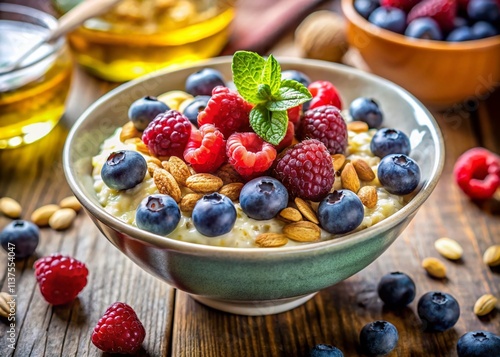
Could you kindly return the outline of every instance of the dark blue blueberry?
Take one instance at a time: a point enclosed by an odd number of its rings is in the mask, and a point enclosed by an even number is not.
[[[382,159],[378,167],[378,177],[380,182],[388,192],[398,195],[405,195],[414,191],[417,187],[420,181],[420,169],[418,165],[414,160],[403,154],[396,154],[392,155],[388,155]]]
[[[122,150],[111,153],[104,164],[101,171],[101,177],[105,184],[109,187],[116,190],[124,190],[132,188],[144,180],[144,178],[147,171],[147,163],[143,156],[139,152],[128,150]]]
[[[185,87],[187,92],[194,96],[198,96],[203,95],[211,96],[213,89],[217,86],[225,86],[224,78],[220,72],[214,69],[210,68],[204,68],[188,76],[186,80]]]
[[[308,87],[311,82],[310,78],[307,75],[302,72],[295,70],[286,70],[282,72],[281,73],[281,78],[284,79],[289,79],[294,80],[301,83],[306,87]]]
[[[31,256],[34,252],[39,242],[39,230],[37,226],[31,222],[23,220],[16,220],[9,223],[0,233],[0,243],[6,252],[11,254],[14,253],[16,258],[21,259]]]
[[[197,127],[198,127],[198,123],[197,118],[199,113],[204,110],[207,105],[208,101],[212,97],[203,95],[204,96],[196,96],[193,101],[186,106],[183,111],[183,115],[187,117],[191,123]]]
[[[349,190],[337,190],[332,193],[328,194],[321,202],[318,208],[318,217],[321,227],[328,232],[334,234],[341,234],[349,232],[357,228],[363,220],[364,216],[364,207],[358,196],[353,192]]]
[[[137,100],[129,107],[128,116],[138,130],[144,130],[149,124],[158,114],[163,113],[170,110],[169,106],[164,103],[160,101],[155,97],[150,96],[146,96]]]
[[[236,210],[231,200],[224,195],[217,193],[213,193],[203,196],[196,204],[192,213],[192,220],[195,227],[201,234],[210,237],[216,237],[227,233],[231,231],[236,221]]]
[[[360,333],[360,345],[363,352],[369,355],[374,356],[384,355],[389,353],[398,345],[399,335],[395,326],[389,322],[380,320],[381,321],[376,321],[366,324],[362,329]]]
[[[463,26],[455,29],[449,33],[446,39],[446,41],[451,42],[460,42],[472,40],[474,39],[474,35],[472,33],[471,28],[467,26]]]
[[[274,218],[281,210],[287,207],[289,194],[282,183],[274,178],[266,176],[262,176],[251,180],[244,185],[240,193],[239,199],[242,210],[250,217],[257,220],[265,220]]]
[[[431,18],[427,17],[421,17],[423,18],[418,18],[409,23],[406,29],[404,34],[409,37],[422,39],[435,40],[442,40],[443,36],[439,26],[437,22]]]
[[[461,336],[457,343],[457,349],[458,357],[487,357],[500,356],[500,336],[499,336],[487,331],[471,331],[473,332],[468,332]]]
[[[372,12],[369,17],[368,21],[382,28],[398,33],[403,34],[405,30],[406,26],[406,14],[400,9],[392,7],[379,7]]]
[[[414,300],[416,291],[415,283],[409,276],[401,272],[391,272],[391,273],[384,275],[381,279],[378,285],[378,295],[388,308],[400,308],[408,305]]]
[[[472,26],[471,31],[473,35],[474,39],[480,39],[495,36],[498,34],[497,29],[491,24],[487,22],[483,21],[479,21]]]
[[[309,357],[344,357],[344,355],[341,350],[338,349],[338,348],[328,344],[318,344],[311,349]]]
[[[365,97],[359,97],[352,101],[349,107],[349,113],[353,120],[358,121],[362,121],[367,123],[370,128],[379,128],[383,121],[383,114],[379,107],[378,103],[374,99]]]
[[[497,2],[497,0],[470,0],[467,7],[467,13],[469,18],[474,21],[486,21],[492,23],[500,20],[500,6]]]
[[[442,332],[447,330],[455,325],[459,318],[460,314],[460,308],[458,303],[454,297],[447,293],[436,291],[432,291],[425,294],[419,299],[417,307],[418,314],[423,323],[425,331]]]
[[[411,146],[410,141],[407,135],[401,131],[396,129],[388,128],[384,128],[377,131],[372,138],[370,145],[370,148],[373,154],[381,158],[391,154],[402,154],[409,155],[411,151]]]
[[[181,214],[178,205],[171,196],[162,194],[153,194],[143,199],[137,209],[135,218],[136,220],[136,225],[140,228],[153,233],[164,236],[172,232],[177,226],[180,220]]]
[[[355,0],[353,5],[355,9],[360,15],[366,19],[368,19],[368,18],[373,11],[380,6],[379,0]]]
[[[455,17],[455,19],[453,21],[453,28],[463,27],[464,26],[468,26],[468,20],[462,17]]]

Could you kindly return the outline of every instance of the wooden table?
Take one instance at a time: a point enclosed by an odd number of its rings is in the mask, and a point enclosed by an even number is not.
[[[499,128],[500,91],[495,91],[482,103],[470,102],[445,112],[433,112],[443,131],[447,153],[445,169],[438,186],[407,229],[383,255],[367,268],[343,282],[322,291],[307,303],[289,312],[263,317],[235,316],[208,308],[151,276],[130,261],[104,238],[85,213],[81,212],[71,228],[60,233],[47,228],[41,229],[41,240],[35,256],[16,264],[17,313],[16,322],[16,350],[9,349],[7,337],[8,323],[3,318],[0,324],[0,356],[98,356],[102,354],[90,343],[92,329],[107,307],[114,302],[123,301],[133,306],[148,331],[140,356],[201,356],[214,357],[237,356],[306,356],[310,348],[319,342],[337,345],[348,356],[359,356],[358,334],[364,324],[377,319],[389,320],[399,329],[400,341],[392,356],[456,356],[455,343],[464,332],[481,329],[500,334],[500,314],[498,310],[480,319],[473,314],[472,308],[479,295],[490,293],[500,298],[500,270],[487,268],[482,262],[482,254],[488,246],[500,243],[500,203],[494,201],[478,204],[471,202],[454,184],[452,174],[453,165],[458,156],[467,149],[476,146],[484,146],[500,154]],[[89,104],[115,85],[93,78],[76,67],[74,84],[66,115],[60,124],[45,139],[26,147],[0,152],[0,197],[11,196],[23,205],[23,218],[29,219],[31,212],[39,206],[57,202],[71,193],[63,174],[61,154],[68,128]],[[404,271],[413,278],[417,286],[417,299],[428,290],[440,290],[451,293],[460,303],[462,313],[457,325],[446,333],[423,333],[416,311],[416,301],[403,311],[395,312],[385,309],[376,292],[376,286],[381,276],[392,271]],[[76,300],[68,306],[52,307],[43,300],[36,283],[32,266],[36,258],[54,252],[63,252],[85,262],[90,271],[88,284]],[[444,280],[431,279],[420,266],[422,259],[429,256],[440,257],[433,246],[434,240],[444,236],[455,238],[465,249],[464,259],[456,263],[444,260],[448,270],[448,278]],[[297,55],[289,34],[271,50],[276,55]],[[0,291],[7,291],[6,268],[0,267]],[[0,217],[0,229],[12,220]],[[0,261],[6,263],[6,253],[1,250]]]

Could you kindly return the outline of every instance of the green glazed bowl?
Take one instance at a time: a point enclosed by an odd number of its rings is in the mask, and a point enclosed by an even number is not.
[[[147,95],[158,95],[170,90],[183,89],[185,80],[188,75],[204,67],[211,67],[221,71],[227,78],[231,78],[231,57],[221,57],[178,69],[162,71],[122,85],[96,101],[78,120],[71,130],[64,148],[64,169],[69,185],[96,225],[111,243],[143,269],[174,287],[189,293],[196,300],[217,309],[237,314],[262,315],[282,312],[302,304],[320,290],[342,281],[363,269],[383,253],[404,230],[436,185],[443,168],[444,160],[443,138],[433,117],[416,99],[403,89],[381,78],[341,65],[319,61],[279,58],[282,69],[295,69],[306,73],[313,80],[329,80],[339,89],[345,104],[360,96],[374,97],[379,103],[385,115],[385,126],[399,128],[409,135],[412,146],[412,157],[420,164],[422,180],[419,187],[409,203],[397,213],[367,229],[331,240],[294,247],[270,248],[227,248],[188,243],[152,234],[125,223],[105,211],[99,203],[93,188],[91,157],[98,153],[102,143],[115,129],[128,121],[127,113],[129,105],[138,98]]]

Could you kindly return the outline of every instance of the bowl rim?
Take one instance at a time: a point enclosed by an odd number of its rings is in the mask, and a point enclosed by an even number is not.
[[[393,43],[405,46],[431,50],[457,51],[475,50],[479,50],[498,45],[500,45],[500,34],[498,35],[487,38],[475,40],[459,42],[454,42],[440,41],[412,38],[384,29],[373,24],[359,14],[354,8],[353,4],[354,0],[341,0],[341,7],[344,14],[347,19],[363,31],[370,33],[373,37],[378,37]]]
[[[366,77],[396,92],[410,104],[414,110],[426,116],[430,123],[430,133],[436,146],[437,159],[431,170],[430,177],[422,186],[419,192],[404,207],[394,214],[372,226],[354,233],[328,240],[289,247],[263,248],[247,248],[223,247],[180,241],[172,238],[160,236],[140,229],[122,221],[104,210],[102,206],[95,205],[85,194],[73,173],[75,165],[70,161],[72,144],[79,128],[92,113],[96,109],[107,101],[125,91],[129,88],[159,76],[163,76],[176,71],[192,68],[231,64],[232,56],[223,56],[171,68],[163,69],[123,84],[107,93],[91,104],[73,125],[67,137],[63,151],[63,166],[66,179],[71,189],[86,210],[98,220],[111,228],[132,238],[162,249],[173,250],[188,254],[201,255],[207,255],[224,258],[229,256],[241,259],[256,259],[261,260],[274,259],[278,256],[310,253],[322,250],[337,249],[350,247],[356,244],[387,231],[403,222],[409,216],[415,213],[431,194],[438,182],[444,167],[445,157],[444,139],[437,123],[432,115],[412,94],[395,84],[381,77],[344,65],[330,62],[290,57],[276,57],[280,64],[289,66],[303,65],[320,70],[324,70],[325,66],[348,75]]]

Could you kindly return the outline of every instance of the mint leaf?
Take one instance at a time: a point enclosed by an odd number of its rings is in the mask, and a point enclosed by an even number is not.
[[[259,84],[261,84],[261,78],[266,62],[262,57],[255,53],[246,51],[237,51],[233,56],[232,65],[233,81],[240,95],[247,101],[254,104],[258,104],[262,101],[257,96]]]
[[[260,84],[258,87],[257,97],[260,101],[260,103],[269,101],[273,99],[273,98],[270,86],[266,84]]]
[[[266,102],[266,108],[271,111],[281,111],[289,109],[310,100],[312,96],[307,88],[302,84],[298,82],[293,80],[286,79],[281,81],[281,85],[279,89],[278,94],[274,96],[273,100]]]
[[[253,108],[250,113],[250,124],[256,134],[260,136],[264,140],[274,145],[278,145],[285,136],[288,124],[288,117],[286,111],[279,111],[269,112],[264,105],[260,104]]]
[[[278,91],[281,85],[281,71],[280,66],[276,59],[270,54],[265,63],[262,73],[261,79],[261,83],[269,85],[272,94],[278,94]]]

